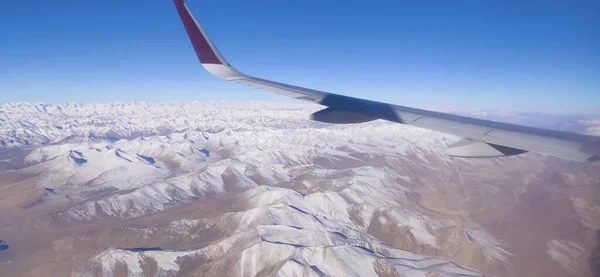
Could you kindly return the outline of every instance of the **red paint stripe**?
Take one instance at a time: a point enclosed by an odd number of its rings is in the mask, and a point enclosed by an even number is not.
[[[174,2],[180,17],[187,32],[189,38],[199,59],[201,63],[206,64],[223,64],[219,59],[210,46],[210,45],[194,21],[190,13],[189,13],[184,5],[184,0],[174,0]]]

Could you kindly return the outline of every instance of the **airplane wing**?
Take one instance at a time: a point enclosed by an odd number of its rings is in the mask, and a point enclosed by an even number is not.
[[[530,151],[568,159],[600,165],[600,137],[523,126],[461,116],[377,102],[295,86],[250,76],[239,72],[226,61],[194,17],[183,0],[173,0],[195,51],[203,67],[212,74],[223,79],[244,84],[298,99],[322,105],[326,108],[311,115],[312,120],[337,124],[359,123],[379,119],[405,124],[455,135],[463,139],[449,146],[445,151],[449,156],[466,157],[494,157],[515,155]]]

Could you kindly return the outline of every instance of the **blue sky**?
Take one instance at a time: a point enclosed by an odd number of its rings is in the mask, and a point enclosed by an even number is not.
[[[274,1],[238,1],[188,0],[188,5],[229,62],[247,74],[336,93],[415,107],[444,108],[450,107],[472,110],[519,110],[561,112],[600,112],[600,25],[598,1],[336,1],[332,0]],[[171,0],[23,1],[0,2],[0,102],[30,101],[55,103],[76,101],[81,102],[198,100],[289,100],[283,97],[220,80],[204,71],[197,61]]]

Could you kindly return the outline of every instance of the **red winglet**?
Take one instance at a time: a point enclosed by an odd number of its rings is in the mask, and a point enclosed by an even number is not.
[[[227,64],[217,51],[212,45],[193,16],[189,11],[183,0],[174,0],[175,5],[186,30],[189,38],[199,59],[202,64]]]

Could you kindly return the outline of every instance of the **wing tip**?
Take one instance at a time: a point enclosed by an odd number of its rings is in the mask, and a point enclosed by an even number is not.
[[[213,64],[228,65],[228,64],[211,42],[202,29],[200,25],[189,10],[185,4],[185,0],[174,0],[174,3],[194,49],[199,59],[202,64]]]

